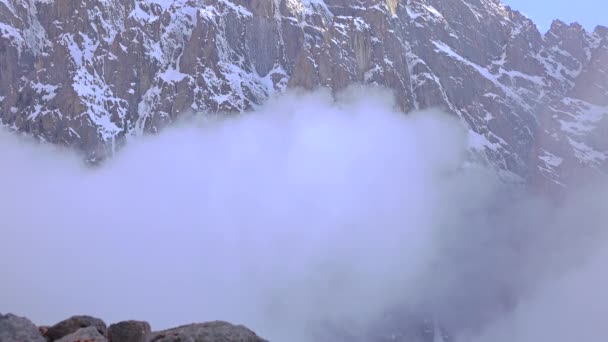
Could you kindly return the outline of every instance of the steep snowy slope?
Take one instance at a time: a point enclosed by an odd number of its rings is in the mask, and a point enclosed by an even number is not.
[[[558,187],[569,182],[574,169],[606,170],[608,163],[607,113],[608,103],[608,29],[599,26],[592,34],[576,24],[568,25],[556,21],[544,37],[530,20],[495,0],[97,0],[79,2],[68,0],[0,0],[0,121],[13,129],[31,134],[49,142],[74,146],[86,152],[91,161],[104,159],[134,135],[154,132],[188,112],[246,111],[276,93],[291,87],[315,88],[323,85],[337,91],[355,83],[383,85],[393,90],[404,112],[438,106],[461,117],[470,127],[471,148],[505,174],[525,179],[539,186]]]

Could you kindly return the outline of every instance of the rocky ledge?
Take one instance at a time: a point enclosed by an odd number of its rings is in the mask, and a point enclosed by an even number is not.
[[[204,342],[268,342],[258,336],[254,332],[243,326],[220,321],[186,325],[162,331],[153,332],[148,322],[139,321],[125,321],[113,324],[108,327],[103,320],[89,316],[73,316],[50,327],[43,326],[38,327],[28,319],[11,314],[0,314],[0,342],[110,342],[160,342],[181,341]]]

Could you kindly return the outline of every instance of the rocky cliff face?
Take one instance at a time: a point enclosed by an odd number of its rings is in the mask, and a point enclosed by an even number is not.
[[[87,1],[57,0],[0,0],[0,120],[7,126],[49,142],[73,146],[87,153],[89,160],[101,160],[134,135],[155,131],[191,111],[205,113],[244,111],[264,102],[272,94],[294,87],[308,88],[329,87],[336,92],[354,83],[386,86],[393,91],[403,112],[438,106],[461,117],[470,127],[470,147],[504,174],[525,179],[535,184],[552,187],[568,183],[574,169],[607,170],[608,159],[608,28],[600,27],[589,33],[577,24],[569,25],[556,21],[544,36],[529,19],[494,0],[95,0]]]

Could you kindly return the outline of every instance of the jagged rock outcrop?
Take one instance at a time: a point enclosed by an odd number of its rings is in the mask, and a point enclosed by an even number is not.
[[[404,112],[438,106],[461,117],[470,127],[470,147],[506,175],[528,180],[535,185],[553,187],[568,183],[574,170],[585,169],[600,171],[608,169],[608,140],[605,135],[608,100],[606,67],[608,31],[604,26],[588,33],[578,24],[567,25],[556,20],[548,34],[541,34],[533,22],[496,0],[101,0],[76,2],[69,0],[0,0],[0,121],[12,129],[31,134],[49,142],[80,148],[93,161],[105,158],[132,135],[154,132],[188,112],[244,111],[291,87],[329,87],[336,92],[354,83],[379,85],[391,88]]]
[[[0,342],[85,342],[156,342],[185,341],[208,342],[268,342],[243,325],[235,325],[222,321],[218,321],[196,324],[191,324],[157,332],[152,332],[149,323],[141,321],[125,321],[112,324],[106,330],[106,324],[100,319],[88,316],[73,316],[49,328],[43,327],[38,328],[28,319],[10,314],[4,315],[0,314]]]

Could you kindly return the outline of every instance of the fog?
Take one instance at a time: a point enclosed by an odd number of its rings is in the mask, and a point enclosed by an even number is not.
[[[406,115],[399,113],[390,94],[377,89],[351,88],[334,99],[329,92],[289,93],[276,98],[249,114],[225,117],[196,116],[150,137],[133,138],[114,158],[95,168],[84,165],[81,156],[0,130],[0,310],[30,317],[36,324],[51,324],[74,314],[90,314],[111,322],[127,319],[148,320],[156,330],[187,323],[219,319],[244,324],[271,341],[309,342],[339,340],[327,332],[329,326],[364,341],[395,328],[383,325],[388,313],[436,321],[457,340],[481,342],[578,341],[604,336],[606,328],[601,319],[608,313],[608,297],[603,295],[608,276],[604,274],[608,191],[604,181],[593,181],[557,202],[529,195],[521,187],[500,182],[492,170],[469,161],[466,130],[455,117],[432,110]]]

